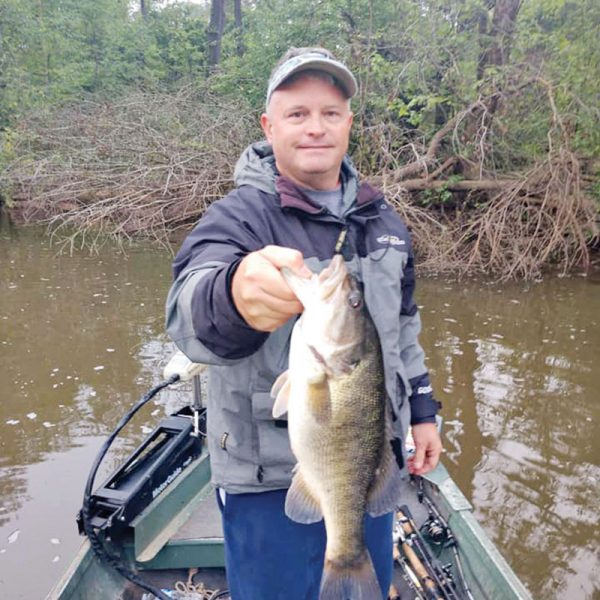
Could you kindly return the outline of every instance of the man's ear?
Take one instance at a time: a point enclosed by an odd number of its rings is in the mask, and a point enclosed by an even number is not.
[[[261,116],[260,121],[266,140],[270,143],[272,141],[271,130],[272,126],[267,114],[263,113]]]

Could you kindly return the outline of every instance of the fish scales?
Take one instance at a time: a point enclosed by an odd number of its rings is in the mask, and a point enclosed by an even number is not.
[[[309,452],[313,455],[308,459],[316,468],[317,480],[314,485],[321,488],[320,496],[323,500],[324,517],[328,525],[328,558],[343,563],[350,563],[364,553],[363,516],[366,509],[367,495],[373,481],[375,471],[380,463],[384,437],[384,397],[383,380],[378,351],[374,346],[369,353],[349,376],[329,382],[331,404],[331,422],[314,428],[315,445],[298,440],[302,447],[297,451],[301,455]]]

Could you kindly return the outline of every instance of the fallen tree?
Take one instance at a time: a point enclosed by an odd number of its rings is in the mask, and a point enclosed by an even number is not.
[[[107,102],[89,101],[64,107],[50,115],[37,115],[21,123],[16,135],[15,158],[1,176],[0,184],[10,199],[17,218],[27,223],[38,222],[48,223],[54,239],[71,246],[98,245],[110,237],[121,241],[136,237],[148,237],[167,245],[173,232],[196,221],[212,201],[224,195],[231,187],[235,160],[250,140],[258,135],[253,115],[234,106],[198,95],[189,88],[175,94],[134,94],[119,101]]]
[[[534,278],[551,264],[566,272],[576,267],[588,268],[591,249],[598,239],[597,208],[589,192],[584,166],[572,147],[569,125],[557,109],[551,84],[536,78],[526,83],[501,92],[493,90],[447,121],[429,140],[414,136],[399,148],[403,134],[387,122],[371,129],[358,140],[375,160],[377,174],[370,173],[360,161],[356,164],[364,176],[381,188],[411,228],[421,271],[454,272],[478,271],[502,278]],[[96,245],[110,237],[122,240],[144,236],[168,245],[174,231],[189,228],[215,199],[222,197],[232,186],[233,165],[246,145],[260,137],[256,114],[185,89],[176,94],[152,95],[138,93],[114,102],[90,101],[65,107],[48,115],[37,115],[21,123],[13,133],[13,157],[0,177],[0,187],[11,200],[16,214],[25,222],[46,222],[54,237],[67,246]],[[543,98],[547,113],[547,140],[545,154],[530,158],[511,151],[511,115],[501,107],[512,106],[513,112],[524,92]]]
[[[512,88],[481,96],[466,109],[458,113],[433,135],[429,143],[411,143],[407,153],[407,163],[399,168],[397,155],[384,158],[383,174],[369,178],[372,183],[381,186],[412,229],[421,269],[437,271],[493,273],[504,279],[538,277],[545,267],[553,265],[565,273],[576,267],[587,269],[590,264],[590,251],[598,242],[598,206],[591,193],[590,177],[572,146],[572,134],[568,123],[557,108],[553,86],[537,76]],[[523,161],[518,170],[498,169],[498,156],[510,142],[510,121],[520,96],[525,93],[537,95],[547,115],[546,153]],[[387,170],[385,164],[395,165]]]

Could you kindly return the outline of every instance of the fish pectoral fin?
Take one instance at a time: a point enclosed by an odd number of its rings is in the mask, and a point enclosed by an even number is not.
[[[376,472],[374,483],[372,485],[367,498],[367,511],[371,516],[376,517],[386,514],[395,510],[398,504],[404,484],[395,458],[392,451],[391,444],[386,443],[384,449],[380,465]]]
[[[288,411],[289,399],[291,388],[291,383],[288,370],[281,373],[274,383],[271,389],[270,394],[272,398],[275,398],[275,402],[272,411],[273,416],[276,420]]]
[[[286,495],[285,508],[286,515],[291,519],[299,523],[308,524],[317,522],[321,520],[323,516],[319,501],[315,497],[311,491],[304,478],[301,471],[297,470],[293,478],[292,483]]]

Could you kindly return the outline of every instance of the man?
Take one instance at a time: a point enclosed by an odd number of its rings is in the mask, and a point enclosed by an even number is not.
[[[239,160],[235,170],[236,190],[211,206],[184,243],[174,262],[175,279],[167,303],[167,329],[178,347],[193,361],[209,363],[208,445],[223,518],[228,579],[234,600],[318,599],[326,537],[323,522],[306,526],[287,519],[283,507],[295,460],[290,448],[285,421],[273,420],[270,389],[277,376],[286,369],[291,329],[302,306],[279,273],[284,266],[306,276],[325,267],[336,251],[343,254],[350,272],[363,283],[365,300],[380,337],[384,359],[386,388],[394,417],[395,436],[403,440],[410,422],[417,451],[407,464],[401,440],[395,446],[405,478],[407,466],[415,475],[424,473],[436,466],[442,446],[434,423],[438,404],[434,400],[417,337],[421,323],[413,297],[414,273],[412,252],[406,227],[377,190],[360,181],[346,153],[352,121],[350,99],[358,89],[352,73],[325,49],[292,49],[280,60],[269,80],[266,111],[260,119],[267,141],[250,146]],[[366,540],[382,591],[386,598],[392,571],[391,540],[392,515],[365,519]]]

